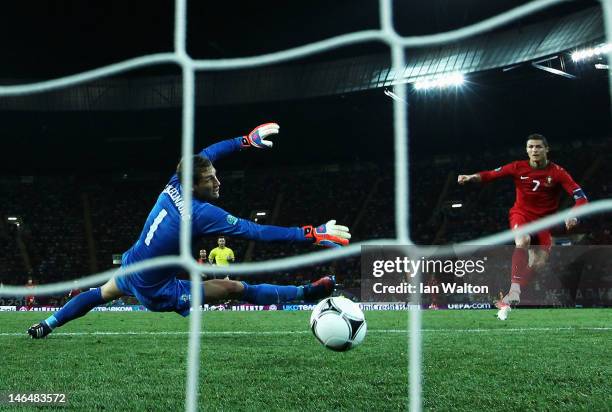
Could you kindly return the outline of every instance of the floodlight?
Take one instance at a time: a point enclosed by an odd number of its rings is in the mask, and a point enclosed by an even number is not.
[[[414,86],[416,90],[425,90],[437,88],[439,89],[451,87],[457,87],[463,84],[465,80],[463,73],[449,73],[436,77],[417,81]]]
[[[612,43],[603,43],[593,48],[587,48],[579,50],[574,51],[571,55],[573,61],[577,62],[595,57],[598,57],[602,55],[607,54],[612,50]]]

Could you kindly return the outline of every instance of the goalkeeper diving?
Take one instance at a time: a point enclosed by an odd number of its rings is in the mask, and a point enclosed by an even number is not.
[[[192,240],[206,236],[225,235],[258,241],[311,243],[323,247],[340,247],[348,245],[351,236],[348,227],[336,224],[334,219],[319,226],[285,227],[258,224],[233,215],[214,204],[219,198],[221,185],[214,164],[218,159],[235,152],[251,148],[271,149],[274,143],[267,139],[279,133],[279,125],[275,123],[266,123],[255,128],[247,135],[225,140],[209,146],[193,157]],[[162,267],[113,278],[100,287],[80,294],[72,299],[59,311],[28,329],[28,334],[36,339],[45,337],[56,328],[84,315],[97,306],[124,296],[135,296],[148,310],[162,312],[175,312],[185,317],[190,313],[191,299],[191,281],[176,279],[182,267]],[[185,214],[181,176],[184,167],[181,161],[175,173],[159,196],[145,223],[139,238],[130,249],[122,255],[122,267],[156,257],[179,254],[180,223]],[[292,301],[304,301],[313,302],[331,295],[335,286],[335,277],[327,276],[305,286],[283,286],[268,284],[255,284],[227,279],[216,279],[204,281],[201,287],[203,302],[211,304],[232,299],[241,300],[258,305],[277,304]]]

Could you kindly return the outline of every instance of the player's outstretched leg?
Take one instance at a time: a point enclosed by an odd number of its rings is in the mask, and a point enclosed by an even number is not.
[[[305,286],[283,286],[268,284],[262,284],[254,285],[244,282],[239,282],[226,279],[211,280],[204,282],[204,287],[205,299],[207,303],[211,303],[221,301],[228,299],[241,299],[254,304],[262,305],[277,304],[302,300],[310,302],[319,300],[332,294],[335,286],[335,280],[334,276],[327,276]]]
[[[116,286],[114,279],[112,279],[100,288],[93,289],[79,294],[64,305],[60,311],[56,312],[47,319],[33,325],[27,330],[28,335],[34,339],[44,338],[49,334],[57,327],[61,326],[70,321],[83,316],[96,306],[110,301],[119,297],[123,294]]]
[[[252,285],[242,282],[245,289],[242,297],[248,302],[258,304],[275,304],[303,300],[307,302],[314,302],[331,295],[335,286],[335,276],[326,276],[310,284],[303,286],[281,286],[266,284]]]

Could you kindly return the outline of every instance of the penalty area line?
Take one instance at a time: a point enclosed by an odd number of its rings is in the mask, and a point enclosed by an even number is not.
[[[565,327],[557,328],[493,328],[485,329],[481,328],[471,329],[422,329],[421,331],[425,333],[514,333],[552,331],[550,332],[574,331],[612,331],[612,327],[583,327],[579,328]],[[56,336],[157,336],[185,336],[189,335],[190,331],[122,331],[112,332],[97,331],[93,332],[56,332],[51,335]],[[203,336],[219,336],[252,335],[260,336],[271,335],[279,335],[310,334],[311,330],[303,330],[301,331],[200,331],[199,334]],[[375,329],[373,330],[368,330],[368,333],[381,334],[401,334],[409,332],[405,329]],[[27,333],[8,332],[10,333],[0,333],[0,337],[19,336],[23,336]]]

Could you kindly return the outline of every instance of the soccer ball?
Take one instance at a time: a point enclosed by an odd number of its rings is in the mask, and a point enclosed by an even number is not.
[[[359,306],[348,299],[341,297],[331,297],[321,300],[314,309],[311,315],[310,322],[311,329],[314,335],[326,348],[336,351],[346,351],[359,345],[363,340],[366,334],[367,328],[366,320],[362,311]]]

